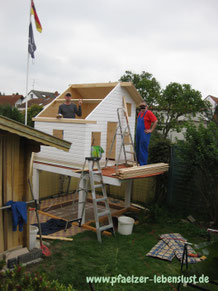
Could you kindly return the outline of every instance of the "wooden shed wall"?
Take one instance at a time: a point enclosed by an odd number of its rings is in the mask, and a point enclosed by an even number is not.
[[[14,134],[6,133],[0,130],[0,206],[5,205],[9,200],[18,201],[28,201],[28,189],[26,189],[27,181],[27,174],[29,170],[30,152],[25,152],[26,148],[25,147],[25,139],[21,138]],[[28,242],[28,228],[26,225],[23,232],[19,232],[18,229],[15,233],[12,229],[12,215],[10,210],[0,210],[0,252],[18,247],[19,246],[27,246]]]

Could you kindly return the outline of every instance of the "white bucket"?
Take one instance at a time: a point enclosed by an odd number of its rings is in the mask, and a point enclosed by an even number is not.
[[[133,218],[125,216],[122,216],[118,217],[118,232],[123,235],[130,235],[132,232],[133,227],[135,220]]]
[[[30,225],[29,240],[29,250],[33,250],[31,249],[35,248],[36,242],[36,238],[38,230],[38,227]]]

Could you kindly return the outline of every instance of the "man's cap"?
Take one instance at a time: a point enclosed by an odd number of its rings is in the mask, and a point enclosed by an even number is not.
[[[71,97],[71,95],[68,91],[68,94],[67,92],[65,96],[70,97]]]

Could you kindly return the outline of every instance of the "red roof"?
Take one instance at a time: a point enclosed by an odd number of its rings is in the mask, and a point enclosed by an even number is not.
[[[218,105],[218,98],[216,97],[210,96],[212,100],[213,99]]]
[[[14,94],[12,95],[0,95],[0,105],[4,105],[9,104],[13,106],[15,106],[15,104],[19,99],[23,99],[23,95]]]

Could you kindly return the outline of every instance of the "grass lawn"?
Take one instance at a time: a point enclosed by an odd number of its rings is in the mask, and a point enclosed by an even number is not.
[[[155,275],[176,276],[180,276],[180,263],[175,257],[171,263],[150,257],[146,257],[146,253],[159,241],[158,235],[171,232],[178,232],[191,242],[196,243],[203,242],[207,239],[201,235],[205,232],[195,226],[177,221],[175,220],[156,223],[144,223],[134,226],[133,234],[129,236],[123,236],[116,233],[116,237],[109,237],[103,236],[103,240],[102,244],[98,243],[95,233],[89,231],[81,233],[75,236],[73,242],[53,241],[50,247],[53,255],[39,264],[33,265],[27,268],[32,271],[37,271],[46,273],[49,279],[57,279],[64,284],[72,284],[76,290],[90,290],[89,286],[86,282],[86,276],[116,276],[120,274],[123,276],[143,276],[153,279]],[[146,284],[115,284],[112,286],[108,283],[98,283],[94,284],[96,290],[176,290],[177,284],[173,283],[159,284],[148,280]],[[206,265],[206,261],[195,264],[196,269],[198,266],[201,274],[201,268]],[[193,290],[193,288],[187,288],[181,287],[181,290]],[[210,252],[209,257],[217,250]],[[202,269],[203,275],[207,270]]]

